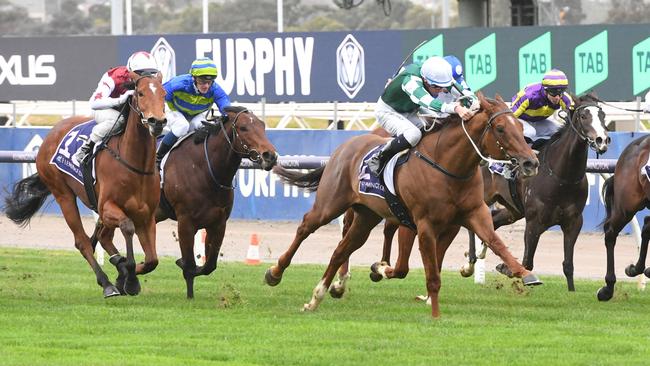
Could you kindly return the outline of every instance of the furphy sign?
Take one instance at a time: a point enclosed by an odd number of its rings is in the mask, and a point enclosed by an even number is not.
[[[54,85],[57,78],[56,68],[54,67],[55,57],[53,54],[36,55],[30,54],[25,57],[18,55],[5,56],[0,54],[0,85],[4,84],[19,85]]]
[[[213,39],[199,38],[195,40],[196,52],[196,57],[208,57],[214,60],[219,71],[217,82],[234,100],[238,96],[264,96],[268,94],[274,94],[280,96],[311,95],[312,60],[314,51],[314,37],[260,38],[235,38]]]

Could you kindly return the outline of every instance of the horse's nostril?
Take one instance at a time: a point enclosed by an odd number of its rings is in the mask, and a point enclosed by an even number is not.
[[[608,136],[606,139],[606,143],[608,146],[611,142],[611,138]]]
[[[595,144],[601,145],[603,141],[602,137],[597,137],[595,141],[597,143]]]

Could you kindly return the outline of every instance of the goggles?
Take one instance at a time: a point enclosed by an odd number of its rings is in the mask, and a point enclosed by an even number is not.
[[[544,90],[550,95],[553,96],[559,96],[563,94],[564,93],[566,89],[552,89],[548,88]]]

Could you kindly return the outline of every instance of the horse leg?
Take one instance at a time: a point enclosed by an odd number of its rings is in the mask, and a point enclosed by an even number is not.
[[[355,218],[349,230],[340,242],[332,255],[330,262],[322,278],[314,289],[311,301],[303,306],[303,311],[315,311],[326,294],[324,293],[329,289],[334,292],[333,297],[341,297],[343,294],[337,294],[335,288],[329,288],[338,268],[347,260],[353,252],[359,248],[366,242],[371,230],[383,219],[365,206],[355,207]]]
[[[534,274],[520,264],[514,257],[494,230],[489,209],[484,205],[469,214],[466,219],[466,224],[468,228],[476,233],[479,237],[496,255],[502,259],[505,264],[510,269],[515,277],[522,278],[524,285],[537,285],[542,283]]]
[[[607,267],[605,279],[606,286],[600,288],[597,293],[597,297],[599,301],[609,301],[613,296],[614,292],[614,288],[616,281],[614,257],[614,250],[619,232],[624,228],[625,224],[631,220],[633,214],[621,213],[617,210],[614,207],[611,212],[611,216],[604,226],[605,238],[605,243],[607,258]]]
[[[561,226],[564,235],[564,252],[563,271],[567,281],[568,291],[575,291],[574,278],[573,276],[574,272],[574,251],[577,238],[583,225],[583,219],[581,214],[577,213],[571,220],[566,220],[566,224]]]
[[[399,251],[397,260],[394,268],[384,261],[375,263],[371,266],[371,270],[374,275],[370,278],[376,282],[384,278],[390,279],[391,278],[399,278],[401,279],[406,277],[409,271],[409,259],[417,233],[405,226],[399,226],[398,239],[398,245]]]
[[[144,223],[142,227],[136,228],[136,234],[143,250],[145,256],[144,261],[136,265],[136,274],[146,274],[154,270],[157,266],[159,262],[156,251],[155,232],[155,221],[153,217]]]
[[[392,243],[395,233],[399,228],[401,233],[400,225],[393,223],[389,221],[385,221],[383,232],[384,240],[382,254],[382,261],[390,265],[390,260],[392,248]],[[400,235],[398,235],[398,241],[400,239]]]
[[[176,262],[177,266],[181,268],[186,284],[186,294],[188,299],[192,299],[194,297],[193,292],[194,276],[195,278],[197,271],[196,263],[194,257],[194,237],[198,229],[188,220],[184,217],[178,217],[178,234],[181,256]],[[207,241],[207,233],[206,235],[206,243]]]
[[[431,312],[433,318],[440,318],[439,298],[438,297],[441,285],[440,268],[437,255],[438,251],[437,246],[437,235],[432,226],[428,221],[422,220],[417,222],[419,241],[419,248],[425,272],[427,293],[428,302],[431,302]]]
[[[641,234],[641,244],[639,250],[639,257],[636,264],[630,264],[625,270],[626,275],[630,277],[634,277],[642,273],[643,273],[648,277],[650,277],[650,270],[646,271],[645,265],[648,246],[648,241],[650,238],[650,216],[646,216],[644,219],[644,223]]]
[[[461,276],[466,277],[471,277],[474,273],[474,267],[477,260],[476,251],[476,241],[474,232],[468,229],[468,234],[469,242],[468,251],[464,254],[468,259],[468,263],[463,265],[460,270]]]
[[[105,273],[97,262],[94,256],[94,252],[89,238],[85,232],[83,227],[76,202],[76,198],[70,190],[63,191],[59,190],[51,190],[62,211],[67,224],[73,233],[75,242],[75,246],[90,265],[96,276],[97,283],[102,287],[104,298],[121,295],[119,291],[110,281]]]
[[[346,260],[341,266],[338,270],[338,280],[332,284],[332,288],[336,288],[335,293],[341,295],[346,292],[347,287],[347,283],[351,276],[349,272],[349,260]],[[354,219],[354,209],[349,209],[345,211],[343,219],[342,238],[346,235]],[[333,292],[332,296],[335,296]]]
[[[334,199],[328,201],[321,205],[317,195],[316,201],[311,210],[304,215],[301,223],[297,229],[295,236],[292,243],[285,253],[280,256],[276,265],[269,268],[265,274],[265,282],[271,286],[275,286],[280,283],[283,273],[290,264],[293,257],[302,243],[308,236],[319,228],[328,223],[345,212],[348,207],[348,202]],[[356,214],[352,225],[353,227],[356,220]]]
[[[447,250],[458,233],[460,229],[460,225],[454,225],[449,227],[446,231],[440,234],[436,241],[436,255],[438,267],[438,272],[441,272],[442,268],[442,263],[444,259]],[[417,296],[416,299],[426,301],[427,304],[431,305],[432,303],[430,296]]]
[[[205,241],[206,253],[206,261],[204,265],[197,269],[197,275],[209,275],[216,269],[220,251],[225,234],[227,218],[224,218],[206,227],[206,237]]]
[[[115,281],[115,285],[120,292],[121,295],[125,295],[124,287],[128,274],[128,270],[126,266],[126,258],[122,256],[114,245],[113,240],[115,231],[114,228],[109,228],[102,224],[99,224],[95,234],[98,240],[104,249],[109,255],[109,262],[114,265],[118,273],[118,275]]]
[[[126,275],[123,289],[126,294],[134,296],[140,293],[141,287],[136,274],[136,267],[133,249],[133,237],[135,233],[135,227],[133,221],[125,215],[125,214],[116,204],[111,201],[106,201],[103,205],[101,212],[101,219],[108,228],[119,227],[125,239],[127,255],[125,264],[117,264],[122,265],[126,268]]]

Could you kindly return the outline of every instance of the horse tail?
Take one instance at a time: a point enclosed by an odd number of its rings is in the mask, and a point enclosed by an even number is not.
[[[273,167],[273,172],[280,176],[283,182],[306,190],[312,192],[316,191],[318,187],[324,171],[325,166],[318,168],[307,173],[303,173],[301,172],[288,170],[280,166]]]
[[[614,176],[610,176],[612,177],[607,178],[603,184],[602,191],[602,195],[606,212],[606,216],[604,220],[600,224],[599,226],[605,228],[609,223],[611,217],[612,207],[614,192]]]
[[[31,218],[40,208],[47,197],[51,193],[37,173],[34,174],[15,183],[11,194],[5,198],[5,206],[4,208],[6,216],[19,226],[24,227],[28,225]]]

